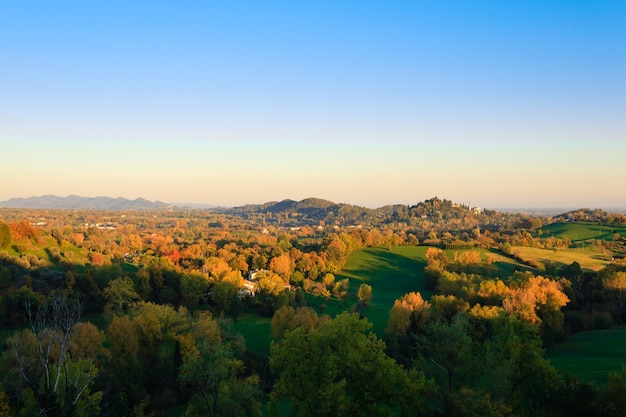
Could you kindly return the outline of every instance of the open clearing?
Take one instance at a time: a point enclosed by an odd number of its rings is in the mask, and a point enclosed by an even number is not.
[[[572,335],[565,343],[555,346],[548,352],[547,356],[555,367],[560,370],[576,376],[582,381],[589,382],[594,382],[600,385],[605,385],[609,374],[621,372],[622,366],[626,365],[626,328],[599,330],[584,332]]]

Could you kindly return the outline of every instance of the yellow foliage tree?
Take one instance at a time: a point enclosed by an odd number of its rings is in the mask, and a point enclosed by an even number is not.
[[[425,325],[430,317],[430,303],[424,300],[419,292],[411,292],[406,294],[401,298],[395,301],[393,306],[389,313],[389,319],[385,334],[392,335],[398,337],[405,336],[410,329],[414,330]]]
[[[569,302],[569,298],[562,291],[563,288],[561,283],[541,276],[529,277],[527,281],[516,288],[511,289],[510,294],[504,299],[503,304],[504,309],[509,313],[515,314],[527,321],[537,325],[541,323],[541,319],[538,314],[541,309],[553,311],[558,311]]]

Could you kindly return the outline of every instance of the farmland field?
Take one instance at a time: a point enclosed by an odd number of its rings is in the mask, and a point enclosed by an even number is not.
[[[605,384],[609,374],[621,372],[622,366],[626,365],[626,351],[624,347],[626,343],[626,328],[602,330],[590,331],[576,334],[570,337],[566,343],[554,347],[548,352],[547,357],[557,369],[570,373],[587,382],[594,382],[601,385]]]
[[[532,261],[539,265],[539,269],[545,269],[545,263],[550,262],[555,263],[556,267],[560,268],[565,265],[570,265],[575,261],[579,263],[582,269],[597,271],[606,266],[610,262],[606,255],[600,252],[593,251],[589,249],[578,249],[556,250],[545,249],[521,246],[514,246],[511,250],[513,254],[525,261]]]

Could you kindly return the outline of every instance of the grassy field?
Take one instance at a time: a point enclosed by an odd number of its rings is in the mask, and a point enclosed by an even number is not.
[[[582,241],[592,239],[601,239],[609,241],[612,241],[615,233],[619,234],[623,237],[626,237],[626,227],[622,226],[610,226],[600,225],[596,223],[575,222],[577,223],[555,223],[542,228],[542,238],[550,237],[563,238],[567,237],[573,242]]]
[[[414,246],[397,246],[390,249],[384,248],[369,248],[358,251],[351,255],[341,273],[335,278],[338,280],[348,278],[350,283],[351,292],[355,293],[360,285],[364,283],[372,286],[373,294],[371,305],[364,309],[363,313],[373,325],[373,329],[377,334],[382,335],[387,323],[389,311],[396,300],[408,292],[417,291],[421,292],[424,298],[428,298],[433,294],[425,288],[424,268],[426,264],[425,254],[428,247]]]
[[[590,249],[577,249],[555,250],[517,246],[513,246],[511,250],[513,254],[526,261],[532,261],[539,265],[539,269],[545,269],[546,262],[555,262],[557,269],[565,265],[569,265],[575,261],[579,263],[582,269],[597,271],[608,265],[609,261],[603,253],[597,252]]]
[[[62,255],[61,259],[65,261],[70,262],[75,265],[85,265],[88,261],[88,250],[73,245],[68,242],[64,242],[60,247],[56,239],[48,235],[43,235],[38,237],[36,242],[34,240],[24,240],[18,241],[7,247],[3,247],[2,251],[15,258],[19,258],[23,255],[31,254],[42,260],[46,261],[49,267],[53,265],[53,259],[52,250],[57,251]]]
[[[600,385],[605,385],[609,374],[621,372],[622,366],[626,365],[626,328],[602,330],[590,331],[576,334],[570,337],[566,343],[554,347],[548,352],[547,357],[557,369],[573,374],[583,381],[588,382],[594,382]]]
[[[265,355],[269,355],[269,351],[271,335],[271,320],[270,318],[258,316],[250,314],[243,314],[236,319],[233,324],[235,329],[243,335],[246,341],[246,345],[247,349],[256,353]]]

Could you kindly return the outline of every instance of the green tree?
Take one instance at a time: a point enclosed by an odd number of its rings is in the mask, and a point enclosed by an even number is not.
[[[283,337],[285,333],[300,327],[303,327],[307,332],[317,328],[323,323],[329,319],[329,317],[324,315],[320,317],[312,308],[304,306],[296,308],[289,306],[284,306],[276,311],[272,319],[271,326],[272,337],[278,339]]]
[[[624,308],[626,305],[626,272],[619,271],[613,272],[605,273],[602,281],[605,291],[606,296],[605,297],[611,304],[613,312],[617,318],[621,320],[624,313]]]
[[[260,391],[258,387],[259,380],[257,376],[243,376],[244,369],[243,362],[236,358],[232,343],[228,341],[228,337],[220,327],[219,323],[208,314],[201,314],[198,320],[194,323],[187,335],[181,338],[183,361],[179,374],[179,381],[194,392],[185,415],[189,417],[202,416],[250,416],[257,415],[260,410]]]
[[[195,309],[199,305],[206,302],[206,298],[209,286],[208,280],[202,275],[198,273],[192,273],[188,274],[181,275],[181,292],[182,304],[191,309]]]
[[[121,394],[111,396],[111,408],[114,415],[129,415],[133,407],[138,404],[148,395],[144,385],[144,370],[141,365],[140,358],[140,344],[139,333],[136,323],[127,315],[114,317],[108,327],[106,333],[111,359],[109,366],[109,372],[115,392]]]
[[[234,283],[227,280],[223,280],[215,284],[212,288],[211,295],[211,299],[217,306],[219,310],[228,315],[235,316],[242,310],[242,303],[239,294],[239,287]]]
[[[107,302],[105,306],[105,311],[117,315],[126,312],[132,303],[138,300],[139,296],[135,290],[132,279],[128,277],[113,279],[103,291],[104,296]]]
[[[424,335],[419,337],[419,347],[425,359],[425,367],[438,381],[443,393],[443,410],[445,415],[451,415],[451,396],[458,389],[462,387],[465,380],[472,372],[475,359],[472,355],[472,341],[467,332],[467,319],[462,313],[458,313],[453,319],[451,323],[440,321],[432,321],[426,327]]]
[[[609,376],[606,389],[603,396],[603,411],[609,416],[626,415],[626,367],[623,367],[621,373],[614,373]]]
[[[324,323],[317,329],[307,329],[300,327],[288,332],[280,342],[273,342],[271,346],[270,365],[273,372],[278,375],[271,402],[272,408],[282,399],[287,399],[292,405],[294,414],[302,417],[415,415],[426,411],[425,394],[428,385],[420,374],[406,372],[392,359],[384,353],[384,343],[370,332],[371,324],[353,314],[343,313],[334,319]]]
[[[111,355],[108,369],[113,387],[109,407],[113,415],[134,415],[134,409],[139,410],[154,408],[159,409],[172,405],[178,401],[179,386],[177,378],[180,361],[180,337],[190,330],[191,317],[183,306],[176,310],[168,305],[161,305],[148,302],[140,302],[133,305],[128,315],[114,316],[106,332],[107,341]]]

